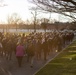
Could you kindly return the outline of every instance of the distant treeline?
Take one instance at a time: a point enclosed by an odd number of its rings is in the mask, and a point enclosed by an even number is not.
[[[7,29],[5,28],[13,29],[17,29],[15,28],[20,29],[34,29],[34,25],[20,25],[12,24],[14,25],[10,24],[0,24],[0,29],[4,29],[2,28]],[[36,28],[39,29],[42,27],[40,25],[36,25]]]
[[[22,25],[12,24],[0,24],[0,29],[34,29],[34,25],[24,25],[26,24]],[[60,30],[72,28],[70,27],[71,25],[70,24],[66,24],[64,23],[60,24],[56,24],[55,22],[55,24],[51,24],[47,23],[47,28],[45,29],[60,29]],[[41,25],[36,25],[36,29],[43,29]],[[75,28],[75,27],[74,26],[74,28]]]

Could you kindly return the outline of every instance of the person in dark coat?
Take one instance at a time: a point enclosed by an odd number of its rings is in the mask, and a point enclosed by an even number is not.
[[[28,59],[29,60],[31,64],[30,65],[31,69],[33,67],[34,55],[35,55],[34,46],[32,42],[30,40],[30,43],[27,51]]]
[[[43,47],[44,59],[45,61],[47,58],[47,51],[48,47],[47,40],[45,37],[45,41],[43,43]]]

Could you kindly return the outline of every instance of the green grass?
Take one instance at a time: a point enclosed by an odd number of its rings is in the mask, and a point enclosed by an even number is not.
[[[39,71],[34,75],[76,75],[76,41],[75,41],[68,47],[60,54],[54,59],[51,61]]]

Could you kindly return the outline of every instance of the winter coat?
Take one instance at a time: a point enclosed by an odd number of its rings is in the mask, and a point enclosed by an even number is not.
[[[20,45],[19,44],[16,48],[16,56],[24,56],[25,52],[24,51],[24,46]]]

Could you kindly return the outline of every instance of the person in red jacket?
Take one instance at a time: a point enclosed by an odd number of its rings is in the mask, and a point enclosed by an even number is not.
[[[25,53],[23,44],[22,43],[21,41],[16,48],[16,55],[18,62],[19,67],[21,67],[22,60]]]

